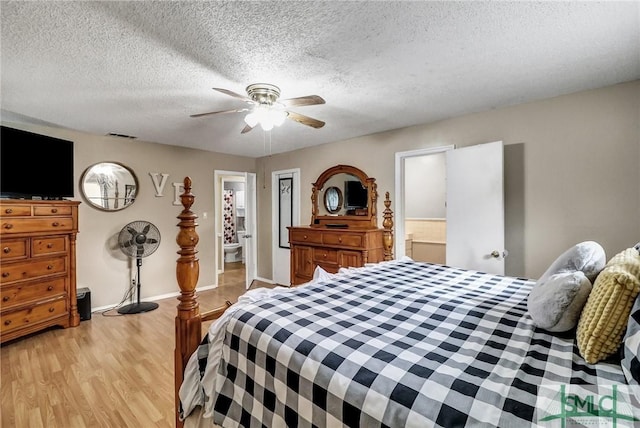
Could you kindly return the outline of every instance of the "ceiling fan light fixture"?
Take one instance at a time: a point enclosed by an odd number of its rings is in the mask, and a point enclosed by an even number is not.
[[[209,112],[190,115],[192,118],[224,113],[231,113],[248,112],[244,118],[246,125],[240,133],[246,134],[259,124],[264,131],[270,131],[275,126],[280,126],[288,118],[298,123],[318,129],[324,126],[325,122],[288,110],[292,107],[325,104],[324,99],[317,95],[311,95],[300,97],[284,99],[279,101],[280,89],[274,85],[263,83],[251,84],[246,88],[247,96],[241,95],[227,89],[213,87],[214,90],[244,101],[254,107]]]
[[[245,116],[244,120],[246,124],[253,128],[254,127],[258,124],[259,120],[258,115],[254,112],[252,111]]]
[[[253,128],[259,124],[265,132],[272,130],[274,126],[281,126],[288,115],[289,114],[285,111],[269,105],[258,105],[248,114],[244,118],[246,124]]]

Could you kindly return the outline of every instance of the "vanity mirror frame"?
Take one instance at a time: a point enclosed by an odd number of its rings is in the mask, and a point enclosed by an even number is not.
[[[312,191],[312,210],[311,227],[340,227],[364,229],[373,228],[377,228],[377,200],[378,196],[375,178],[370,177],[361,170],[353,166],[347,165],[337,165],[324,171],[313,184]],[[356,210],[358,215],[345,214],[341,215],[323,215],[320,211],[319,203],[325,203],[325,194],[328,189],[324,189],[325,184],[333,177],[339,174],[344,174],[353,176],[359,180],[364,188],[367,189],[367,209]],[[325,210],[327,210],[325,205],[323,205]],[[343,189],[341,193],[345,193]]]
[[[119,211],[130,206],[135,202],[139,189],[139,183],[136,174],[127,166],[115,161],[105,161],[96,163],[88,167],[83,173],[80,182],[80,190],[84,199],[88,202],[90,206],[103,211],[110,212]],[[93,187],[101,185],[96,179],[96,171],[101,168],[105,170],[117,168],[123,174],[128,173],[129,175],[124,183],[119,183],[112,197],[107,189],[107,203],[101,203],[102,196],[89,191],[89,187],[92,183]],[[117,183],[117,178],[112,179]]]

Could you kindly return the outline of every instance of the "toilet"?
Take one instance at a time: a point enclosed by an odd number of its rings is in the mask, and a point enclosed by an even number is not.
[[[235,242],[237,243],[224,243],[224,261],[228,263],[233,262],[241,261],[238,254],[242,244]]]

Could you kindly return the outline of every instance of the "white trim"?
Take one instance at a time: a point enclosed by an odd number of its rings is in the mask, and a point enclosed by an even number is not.
[[[270,284],[275,284],[275,282],[273,280],[260,277],[256,277],[255,280],[263,282]]]
[[[179,296],[181,292],[172,292],[159,295],[148,297],[141,299],[141,302],[148,301],[155,301],[162,300]],[[111,309],[115,309],[118,307],[117,304],[108,305],[99,307],[92,307],[90,312],[99,312]],[[200,292],[218,288],[218,285],[214,284],[215,285],[211,285],[199,287],[196,288],[196,292]],[[129,299],[130,303],[137,303],[137,297],[135,300]],[[124,304],[127,302],[123,302],[120,304]]]
[[[404,223],[405,219],[404,214],[404,187],[405,165],[404,160],[407,158],[435,154],[444,152],[455,149],[455,145],[445,145],[436,147],[399,152],[395,152],[395,183],[394,196],[395,200],[394,205],[394,254],[396,259],[405,255],[405,230]]]

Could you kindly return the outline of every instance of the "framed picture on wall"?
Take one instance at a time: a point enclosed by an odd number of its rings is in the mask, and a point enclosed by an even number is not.
[[[288,227],[292,226],[293,218],[293,200],[292,196],[293,184],[293,178],[289,177],[287,178],[279,178],[279,204],[278,208],[279,216],[279,248],[290,248],[288,240]]]

